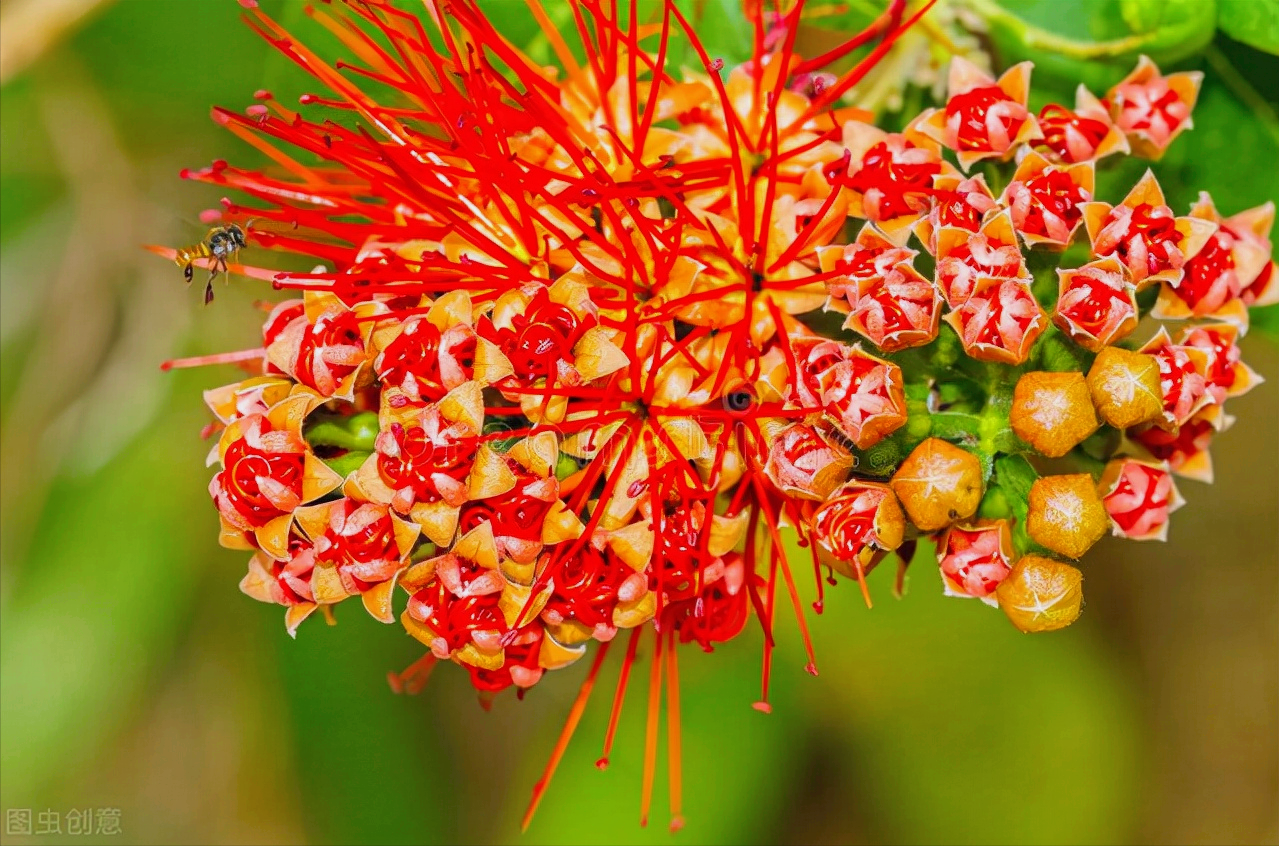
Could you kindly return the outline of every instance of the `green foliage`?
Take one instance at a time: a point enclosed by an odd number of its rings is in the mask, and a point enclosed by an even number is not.
[[[1219,0],[1218,25],[1222,32],[1236,40],[1273,54],[1279,54],[1279,0]]]
[[[1035,61],[1037,78],[1050,79],[1065,90],[1081,82],[1103,90],[1125,76],[1141,53],[1148,55],[1160,65],[1176,62],[1199,53],[1212,39],[1216,24],[1216,0],[1081,0],[1072,4],[1050,0],[962,0],[986,18],[1002,66],[1025,60]]]

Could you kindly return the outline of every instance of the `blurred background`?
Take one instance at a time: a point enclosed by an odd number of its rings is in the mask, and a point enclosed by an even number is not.
[[[1239,421],[1213,445],[1216,484],[1181,483],[1189,505],[1174,517],[1169,544],[1102,543],[1084,562],[1089,608],[1070,630],[1031,639],[980,603],[943,599],[936,569],[918,560],[904,601],[890,598],[891,572],[873,573],[874,610],[846,583],[835,589],[814,626],[821,676],[808,677],[795,632],[781,633],[771,717],[750,709],[759,688],[759,635],[743,637],[711,656],[682,653],[687,828],[672,840],[665,828],[665,773],[659,768],[654,826],[638,828],[644,681],[633,686],[609,771],[595,769],[617,666],[611,663],[531,829],[520,838],[518,820],[588,663],[545,680],[522,703],[506,694],[485,714],[461,672],[438,672],[419,697],[393,696],[384,677],[421,655],[408,635],[349,610],[336,628],[309,623],[290,641],[279,608],[254,603],[237,590],[245,555],[218,548],[199,431],[207,419],[199,391],[235,379],[232,370],[159,371],[161,360],[254,344],[264,288],[235,278],[208,309],[174,266],[139,249],[142,243],[190,244],[204,235],[197,216],[219,196],[176,175],[220,157],[258,163],[257,153],[210,123],[209,105],[247,106],[256,88],[297,95],[307,84],[244,25],[230,0],[3,0],[0,4],[0,562],[0,810],[59,816],[61,836],[4,835],[4,843],[645,843],[1279,843],[1279,358],[1273,308],[1243,343],[1245,359],[1270,381],[1228,407]],[[1279,60],[1221,36],[1175,65],[1208,71],[1194,129],[1157,169],[1174,207],[1183,210],[1203,187],[1227,214],[1279,197]],[[1027,1],[1014,9],[1068,29],[1136,5]],[[71,812],[118,810],[121,835],[72,832]],[[261,4],[310,41],[327,45],[296,1]],[[494,17],[527,34],[524,4],[495,0]],[[1132,58],[1092,71],[1114,82]],[[1021,58],[997,37],[998,65]]]

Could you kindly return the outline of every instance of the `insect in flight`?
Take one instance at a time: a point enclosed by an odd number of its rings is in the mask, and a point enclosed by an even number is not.
[[[182,267],[185,279],[188,284],[194,279],[194,262],[200,259],[210,259],[209,275],[206,284],[204,299],[206,305],[212,301],[214,296],[213,283],[219,274],[228,274],[228,259],[248,246],[244,230],[238,224],[226,224],[210,230],[203,241],[176,251],[175,262]]]

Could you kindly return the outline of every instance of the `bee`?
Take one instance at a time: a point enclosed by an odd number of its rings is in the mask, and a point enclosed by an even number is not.
[[[247,247],[247,243],[244,230],[238,224],[227,224],[210,230],[203,241],[176,251],[175,262],[182,267],[186,283],[191,284],[194,276],[194,262],[200,259],[211,259],[209,275],[206,284],[204,301],[207,306],[214,298],[213,283],[219,274],[228,274],[228,259]]]

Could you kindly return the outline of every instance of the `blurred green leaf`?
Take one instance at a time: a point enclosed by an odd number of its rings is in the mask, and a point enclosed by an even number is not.
[[[1279,54],[1279,0],[1219,0],[1218,25],[1222,31],[1234,39],[1273,54]]]
[[[1080,0],[1071,4],[1057,0],[962,0],[985,18],[1001,67],[1027,60],[1035,62],[1036,84],[1048,83],[1066,93],[1082,82],[1095,91],[1103,91],[1124,77],[1143,52],[1160,64],[1173,63],[1195,55],[1212,40],[1216,25],[1216,0]]]
[[[393,696],[386,682],[387,668],[406,666],[424,650],[400,629],[375,622],[356,602],[336,608],[338,626],[326,627],[319,615],[302,625],[295,641],[285,634],[281,609],[261,607],[259,612],[272,620],[263,645],[276,651],[285,684],[289,713],[281,716],[283,727],[292,732],[308,827],[314,843],[451,843],[457,837],[459,790],[453,783],[451,763],[445,757],[442,742],[447,725],[433,707],[434,690],[419,698]]]
[[[218,553],[207,544],[208,531],[216,525],[202,490],[189,487],[191,473],[186,470],[200,455],[195,417],[171,413],[163,424],[140,436],[147,448],[129,450],[90,478],[58,481],[27,557],[38,565],[25,574],[8,599],[0,626],[0,687],[5,691],[0,707],[6,740],[0,760],[0,782],[28,797],[40,795],[48,784],[88,765],[120,723],[155,663],[166,654],[184,625],[187,607],[201,572],[198,563]],[[176,384],[194,391],[194,381],[186,377]]]

